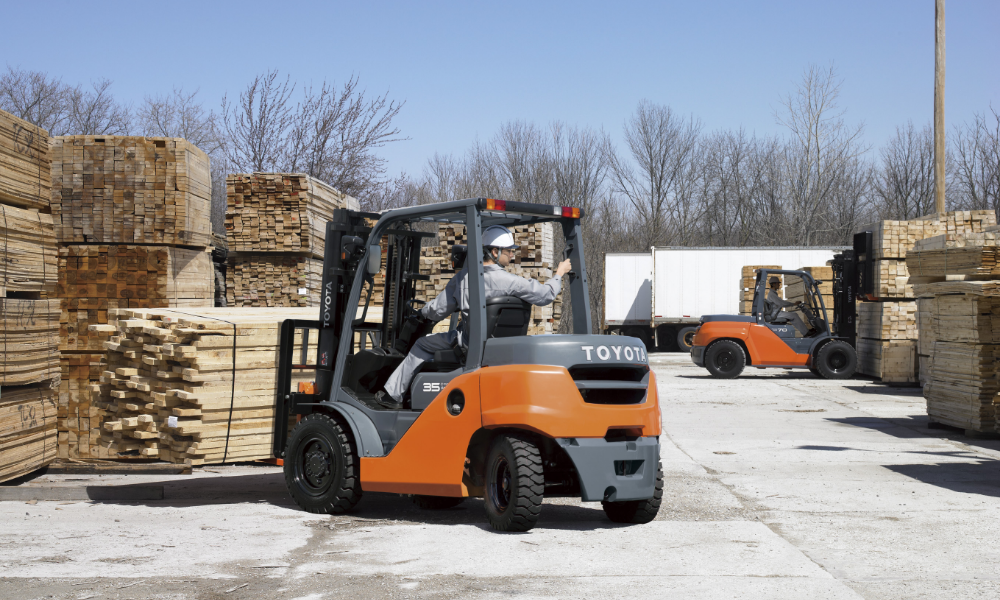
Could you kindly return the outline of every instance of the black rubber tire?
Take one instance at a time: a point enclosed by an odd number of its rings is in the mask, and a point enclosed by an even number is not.
[[[729,379],[738,377],[744,369],[746,364],[746,356],[741,346],[733,340],[718,340],[709,345],[705,353],[705,366],[714,378]]]
[[[286,485],[295,502],[307,512],[325,514],[338,514],[349,510],[357,504],[362,495],[359,473],[359,462],[355,446],[338,421],[326,414],[314,413],[303,418],[291,432],[284,457],[284,470]]]
[[[544,477],[542,460],[537,446],[525,437],[517,434],[500,435],[494,440],[487,455],[485,467],[486,479],[484,503],[489,523],[495,530],[507,532],[522,532],[532,529],[539,518],[544,492]]]
[[[677,345],[681,352],[690,352],[693,345],[693,338],[694,334],[697,329],[696,327],[682,327],[677,334]]]
[[[826,343],[819,350],[814,358],[814,366],[819,373],[821,377],[828,379],[846,379],[852,377],[857,367],[857,357],[855,349],[848,343],[840,340],[835,340]]]
[[[429,510],[442,510],[455,507],[463,503],[465,499],[464,497],[447,497],[435,496],[415,495],[411,497],[413,501],[420,509]]]
[[[661,467],[658,463],[654,494],[652,498],[645,500],[626,501],[614,502],[602,501],[602,506],[606,514],[611,521],[618,523],[643,524],[654,520],[662,503],[663,485],[663,475]]]

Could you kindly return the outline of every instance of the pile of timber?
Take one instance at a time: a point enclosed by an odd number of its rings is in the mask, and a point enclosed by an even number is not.
[[[761,269],[780,269],[783,267],[776,265],[747,265],[742,268],[739,289],[739,314],[744,315],[750,315],[752,312],[752,304],[755,292],[756,278],[757,272]],[[783,295],[785,291],[783,287],[779,289],[779,295]],[[776,276],[783,281],[783,275]]]
[[[917,305],[915,301],[887,301],[885,302],[860,302],[857,307],[857,328],[858,372],[878,378],[887,383],[910,383],[918,381],[919,377],[917,351]]]
[[[51,162],[48,131],[0,110],[0,193],[0,204],[49,212],[51,193]]]
[[[28,386],[4,387],[0,399],[0,482],[7,481],[30,473],[51,463],[57,456],[57,417],[56,392],[48,381]]]
[[[56,458],[57,434],[56,388],[59,381],[59,302],[53,298],[57,283],[56,246],[53,217],[50,213],[51,165],[49,138],[46,131],[0,110],[0,482],[22,476],[46,465]]]
[[[226,306],[269,307],[319,307],[326,228],[336,208],[360,209],[357,200],[308,175],[289,173],[230,174],[226,181],[227,197],[226,226],[228,257],[226,276]]]
[[[111,458],[111,454],[99,444],[101,433],[101,419],[96,402],[91,390],[92,385],[99,382],[100,375],[105,369],[105,353],[73,353],[63,352],[60,361],[61,373],[58,408],[58,427],[59,433],[58,456],[62,459]]]
[[[313,310],[263,309],[217,309],[180,312],[164,309],[110,311],[109,325],[93,327],[109,333],[107,367],[93,391],[100,397],[96,404],[104,418],[101,445],[115,453],[129,453],[192,465],[270,458],[275,408],[277,346],[282,320],[315,318]],[[292,383],[314,379],[314,372],[295,372]],[[310,352],[314,361],[316,336],[312,336]]]
[[[985,233],[955,234],[940,235],[917,242],[906,257],[910,276],[925,278],[944,277],[948,275],[962,275],[988,277],[1000,275],[1000,260],[998,260],[1000,233],[989,232]]]
[[[210,252],[206,249],[191,249],[166,246],[100,245],[69,245],[59,249],[59,281],[58,290],[62,313],[60,319],[61,334],[60,348],[65,351],[103,351],[106,336],[89,332],[89,325],[108,324],[108,312],[115,309],[168,307],[175,308],[212,306],[214,293],[214,273]]]
[[[916,316],[918,304],[914,301],[900,301],[898,302],[864,302],[859,304],[857,308],[857,336],[865,338],[879,340],[917,340]]]
[[[157,244],[204,247],[210,244],[211,175],[208,156],[187,140],[176,138],[105,136],[66,136],[52,138],[52,206],[57,236],[62,243]]]

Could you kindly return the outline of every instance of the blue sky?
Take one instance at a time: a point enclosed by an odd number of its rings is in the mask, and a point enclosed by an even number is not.
[[[65,2],[6,3],[3,12],[8,25],[0,39],[0,62],[59,75],[70,84],[108,76],[118,97],[131,102],[178,86],[199,91],[206,106],[216,109],[224,92],[234,96],[256,74],[275,67],[300,82],[341,81],[355,73],[370,92],[388,91],[391,98],[407,101],[397,123],[409,140],[383,149],[391,171],[419,175],[433,152],[461,154],[477,139],[489,139],[503,121],[518,119],[544,124],[553,120],[605,129],[615,138],[640,100],[647,99],[701,119],[706,130],[741,127],[759,134],[781,133],[773,115],[782,96],[792,91],[806,65],[835,63],[844,81],[841,98],[848,122],[865,122],[867,140],[877,146],[909,119],[920,126],[932,120],[934,0],[790,2],[329,2]],[[991,105],[1000,110],[1000,4],[997,0],[952,0],[947,3],[947,73],[946,118],[949,128]]]

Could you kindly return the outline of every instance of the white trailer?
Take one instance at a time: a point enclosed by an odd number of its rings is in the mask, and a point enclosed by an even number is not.
[[[642,338],[650,348],[665,350],[679,348],[684,349],[683,340],[698,324],[702,315],[719,314],[739,314],[739,282],[745,265],[776,265],[783,269],[796,269],[806,266],[821,266],[848,247],[653,247],[649,253],[610,253],[606,255],[604,333],[621,334]]]

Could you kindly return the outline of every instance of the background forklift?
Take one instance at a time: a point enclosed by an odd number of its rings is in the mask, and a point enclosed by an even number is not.
[[[660,413],[654,378],[641,340],[625,337],[613,339],[592,334],[579,209],[487,199],[472,199],[393,210],[376,214],[337,209],[327,229],[319,321],[285,320],[281,331],[274,455],[283,458],[287,487],[298,505],[313,513],[339,513],[354,507],[365,490],[409,494],[424,508],[453,507],[469,496],[483,497],[489,522],[498,531],[523,531],[535,526],[544,496],[572,496],[601,503],[608,517],[616,522],[641,523],[654,519],[662,497],[662,473],[659,466]],[[485,298],[480,232],[490,225],[516,226],[549,221],[561,230],[573,269],[562,285],[572,301],[573,335],[526,336],[531,307],[515,297]],[[385,409],[373,399],[415,342],[434,326],[416,317],[415,282],[426,277],[419,274],[420,241],[433,235],[419,229],[442,222],[465,225],[470,252],[467,262],[469,283],[468,348],[439,351],[414,378],[402,410]],[[375,275],[382,269],[380,242],[384,237],[387,247],[382,319],[368,319]],[[316,382],[291,390],[292,376],[314,368]],[[308,353],[310,333],[318,336],[315,363]]]

